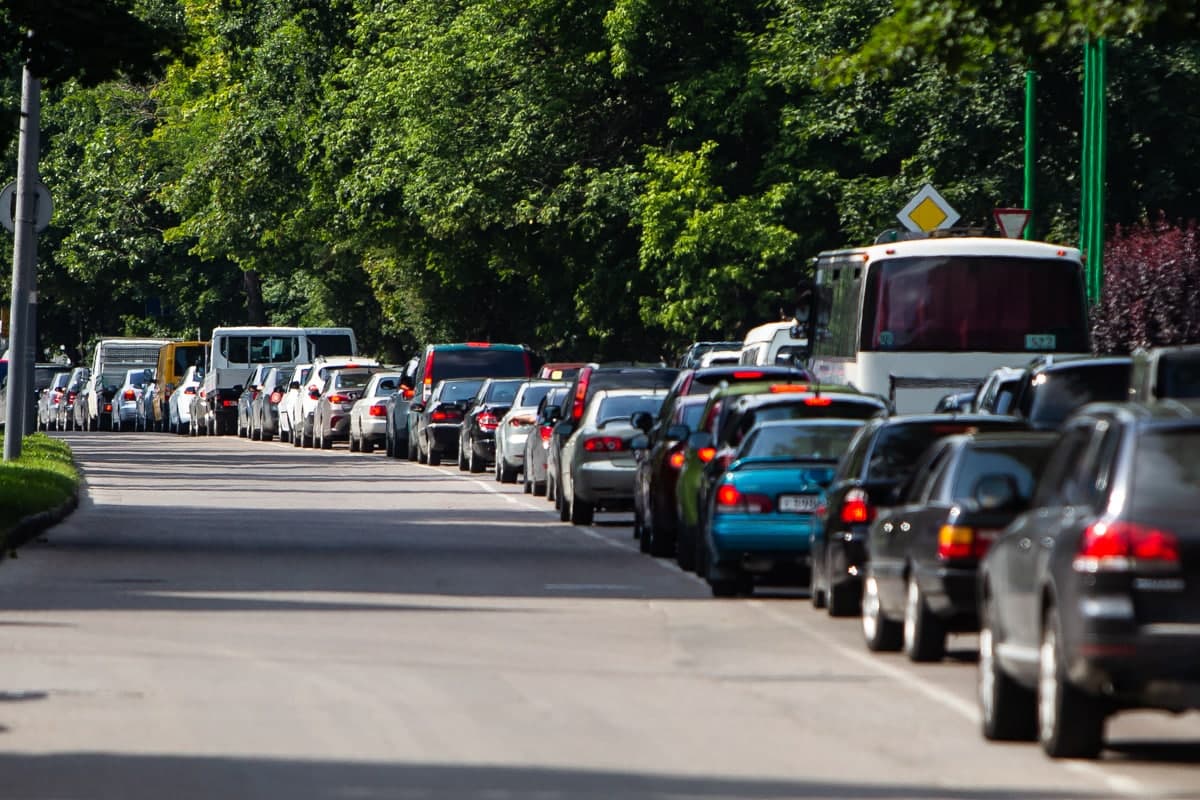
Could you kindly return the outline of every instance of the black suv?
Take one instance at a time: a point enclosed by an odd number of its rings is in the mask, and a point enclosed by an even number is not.
[[[1090,402],[1121,402],[1128,399],[1132,362],[1129,356],[1067,357],[1044,356],[1034,361],[1025,369],[1012,405],[1008,413],[1025,419],[1030,427],[1036,430],[1055,430],[1077,409]]]

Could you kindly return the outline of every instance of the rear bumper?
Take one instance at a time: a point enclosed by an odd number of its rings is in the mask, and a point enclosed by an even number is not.
[[[588,502],[603,505],[617,504],[632,507],[636,474],[636,463],[631,460],[627,464],[608,460],[600,460],[583,463],[577,466],[573,478],[574,495]]]
[[[1120,705],[1133,708],[1142,707],[1180,711],[1200,708],[1200,638],[1200,623],[1145,625],[1128,634],[1118,635],[1099,633],[1095,624],[1087,624],[1080,640],[1073,645],[1068,674],[1072,681],[1088,691],[1109,696]]]
[[[458,449],[459,437],[461,430],[461,424],[429,424],[426,430],[430,445],[440,453],[456,453]]]
[[[917,571],[917,580],[928,607],[937,616],[950,624],[952,630],[959,632],[978,630],[978,602],[977,569],[973,567],[940,567],[936,569]]]
[[[716,514],[712,516],[710,541],[714,556],[719,560],[752,553],[775,553],[790,557],[803,556],[807,561],[810,551],[810,540],[815,522],[810,514],[785,515],[774,513],[764,514]]]

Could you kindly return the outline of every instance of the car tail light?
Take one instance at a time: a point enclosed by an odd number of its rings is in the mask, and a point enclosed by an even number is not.
[[[680,451],[676,451],[669,456],[668,461],[670,467],[677,470],[682,468],[686,460],[685,452]]]
[[[1149,567],[1153,569],[1170,569],[1179,567],[1179,544],[1176,535],[1159,529],[1130,522],[1098,522],[1091,525],[1084,531],[1077,555],[1073,562],[1074,569],[1081,572],[1130,571],[1142,567]]]
[[[112,410],[112,403],[108,403],[104,405],[104,411],[109,414]]]
[[[716,454],[716,449],[710,446],[708,447],[702,447],[697,450],[697,455],[702,463],[707,463],[713,459]]]
[[[604,436],[585,439],[583,443],[584,450],[588,452],[616,452],[625,450],[625,441],[619,437]]]
[[[189,386],[184,389],[184,395],[196,395],[196,388]]]
[[[308,394],[310,398],[314,400],[319,399],[320,395],[320,391],[315,384],[308,387]]]
[[[772,393],[801,393],[810,391],[810,387],[805,384],[777,384],[771,386],[769,391]]]
[[[494,431],[498,426],[499,421],[493,412],[482,412],[477,417],[477,422],[481,430]]]
[[[736,380],[758,380],[764,378],[764,373],[761,371],[735,371],[732,376]]]
[[[337,393],[329,395],[328,399],[331,404],[342,404],[350,402],[352,399],[350,395],[340,394]]]
[[[938,541],[938,557],[943,560],[978,559],[985,556],[991,541],[977,535],[977,531],[973,527],[950,525],[942,525],[939,530]]]
[[[136,392],[132,389],[126,389],[123,394],[123,400],[127,401],[131,401],[136,400]]]
[[[774,509],[771,499],[768,495],[740,492],[733,484],[723,484],[717,488],[715,508],[715,513],[769,513]]]
[[[821,407],[827,407],[832,405],[832,398],[825,396],[818,397],[812,397],[804,399],[804,404],[808,406]]]
[[[277,405],[281,400],[283,396],[282,392],[276,390],[271,393],[269,397],[269,403]]]
[[[863,490],[857,488],[849,490],[844,498],[841,510],[841,521],[848,524],[869,523],[875,519],[875,509],[870,503],[867,493]]]
[[[238,403],[236,400],[225,399],[222,401],[222,405],[227,408],[232,407],[236,407]]]
[[[491,343],[487,342],[483,342],[476,341],[472,342],[466,342],[467,346],[472,347],[489,347]]]
[[[368,415],[372,417],[386,417],[386,406],[383,404],[376,403],[378,404],[372,404],[368,409]]]
[[[68,392],[67,399],[69,403],[73,403],[77,396],[77,392],[72,391]]]
[[[585,368],[580,371],[577,382],[571,412],[571,418],[573,422],[577,423],[582,417],[590,379],[591,369]]]
[[[437,407],[431,414],[430,418],[432,422],[458,422],[462,420],[462,412],[456,408],[451,408]]]
[[[553,425],[543,425],[539,427],[539,433],[540,437],[543,442],[548,442],[551,440],[553,433]]]
[[[719,456],[715,456],[714,463],[722,470],[727,469],[734,459],[734,452],[730,450],[724,450]]]
[[[430,351],[426,358],[423,376],[423,384],[427,392],[431,389],[433,382],[433,368],[435,351]]]
[[[517,417],[514,417],[509,420],[509,425],[512,427],[521,427],[531,425],[534,421],[532,417],[524,416]]]
[[[401,392],[402,399],[407,400],[411,400],[415,394],[415,390],[411,387],[402,387]]]

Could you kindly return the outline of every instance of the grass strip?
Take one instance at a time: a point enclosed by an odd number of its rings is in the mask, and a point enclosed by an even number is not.
[[[14,462],[0,461],[0,545],[7,545],[7,534],[24,518],[32,514],[57,508],[75,493],[80,479],[72,458],[72,452],[66,443],[37,432],[23,439],[21,457]],[[3,434],[0,434],[0,448],[3,442]]]

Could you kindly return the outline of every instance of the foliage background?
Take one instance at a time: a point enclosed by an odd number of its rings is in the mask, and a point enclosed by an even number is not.
[[[351,324],[365,348],[396,362],[430,339],[524,340],[552,357],[613,358],[667,355],[695,338],[734,338],[786,307],[816,251],[870,241],[924,182],[933,182],[971,224],[989,225],[992,207],[1021,204],[1023,73],[1028,63],[1039,71],[1038,236],[1068,243],[1077,239],[1081,40],[1090,32],[1109,35],[1109,223],[1198,217],[1200,162],[1192,151],[1200,118],[1200,44],[1194,7],[1174,0],[1134,3],[1051,0],[999,4],[968,0],[103,0],[158,33],[154,41],[131,40],[121,57],[89,62],[86,47],[50,73],[45,96],[42,173],[57,198],[54,225],[40,240],[41,346],[81,353],[98,335],[158,333],[192,337],[222,323]],[[22,27],[48,0],[17,0],[0,12],[1,129],[12,166]],[[85,35],[94,1],[52,0],[64,41]],[[1115,258],[1115,271],[1163,253],[1133,247]]]

